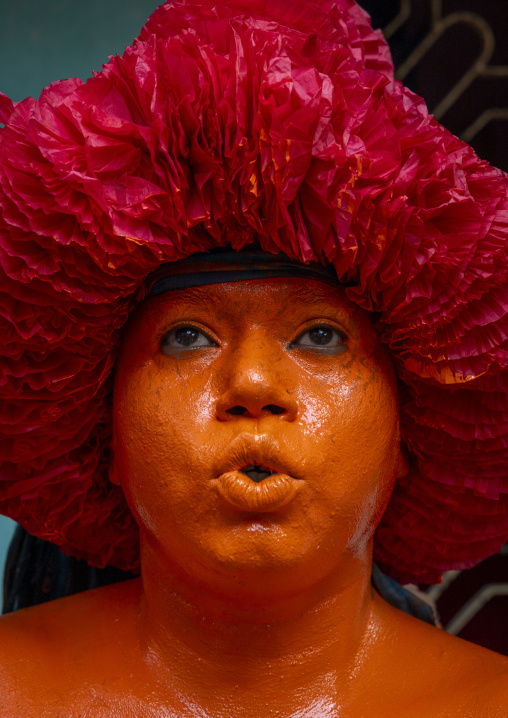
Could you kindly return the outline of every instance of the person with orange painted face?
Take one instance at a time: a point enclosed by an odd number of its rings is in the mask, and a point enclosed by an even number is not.
[[[0,104],[1,305],[4,322],[0,508],[33,533],[92,563],[138,570],[139,578],[2,617],[0,624],[1,690],[5,716],[175,716],[504,716],[508,705],[507,659],[456,639],[387,605],[371,587],[372,559],[399,580],[434,581],[447,568],[468,566],[498,549],[508,536],[506,467],[507,179],[429,117],[421,101],[394,81],[385,43],[352,0],[317,4],[312,0],[255,5],[247,0],[169,0],[155,12],[132,47],[85,84],[72,79],[51,85],[38,100]]]

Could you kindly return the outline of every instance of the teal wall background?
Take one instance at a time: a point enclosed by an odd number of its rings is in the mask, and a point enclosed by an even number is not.
[[[121,54],[137,35],[147,18],[159,3],[154,0],[24,0],[0,0],[0,91],[17,101],[29,96],[38,97],[44,86],[55,80],[78,76],[84,80],[91,75],[93,70],[99,70],[111,54]],[[6,550],[15,524],[7,518],[0,516],[0,577],[3,576]]]
[[[54,80],[75,77],[85,79],[91,75],[93,70],[100,70],[109,55],[122,52],[133,40],[150,14],[160,2],[154,0],[68,0],[0,0],[0,91],[17,101],[29,95],[38,97],[43,87]]]

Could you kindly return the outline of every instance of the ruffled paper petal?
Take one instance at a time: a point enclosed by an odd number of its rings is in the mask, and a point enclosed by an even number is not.
[[[0,253],[0,315],[3,361],[0,373],[0,420],[5,440],[0,449],[0,508],[32,532],[97,565],[137,566],[137,528],[120,491],[109,483],[107,472],[111,426],[111,375],[125,321],[144,295],[144,278],[162,263],[228,244],[239,250],[255,240],[268,252],[282,251],[294,260],[333,263],[352,300],[380,316],[379,327],[399,375],[402,435],[411,459],[411,473],[399,483],[376,536],[376,559],[400,580],[435,581],[444,569],[468,566],[498,549],[508,538],[508,257],[508,179],[428,116],[423,101],[394,81],[387,45],[353,0],[273,0],[267,4],[246,0],[170,0],[156,10],[136,42],[86,83],[76,79],[53,83],[39,97],[14,104],[0,94],[0,99]]]
[[[7,122],[14,109],[14,104],[11,99],[4,94],[0,92],[0,123],[4,124]]]

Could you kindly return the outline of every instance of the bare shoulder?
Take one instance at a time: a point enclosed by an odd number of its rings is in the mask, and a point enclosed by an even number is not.
[[[111,663],[108,659],[109,649],[112,645],[121,653],[120,640],[116,633],[122,628],[128,640],[129,634],[128,620],[121,621],[121,616],[128,616],[130,604],[134,602],[136,593],[134,586],[120,585],[86,592],[0,617],[0,701],[2,718],[38,718],[65,715],[65,696],[74,695],[80,686],[89,686],[111,673]]]
[[[450,689],[449,706],[460,707],[461,718],[505,718],[508,714],[508,658],[440,631],[441,635],[435,653],[435,663],[437,668],[441,670],[441,683],[444,691],[448,685]],[[450,711],[448,715],[456,715]]]
[[[46,653],[54,647],[70,642],[81,644],[91,632],[100,634],[104,624],[108,626],[108,634],[111,630],[111,618],[125,617],[137,603],[139,595],[139,580],[131,580],[126,582],[84,592],[5,615],[0,617],[0,657],[4,658],[7,651],[10,656],[27,650]]]
[[[454,677],[459,692],[467,689],[470,695],[470,700],[473,704],[481,698],[493,708],[496,701],[500,701],[503,708],[503,717],[508,714],[508,657],[499,654],[464,640],[448,634],[443,631],[439,631],[439,641],[436,652],[436,662],[446,667],[449,680]],[[490,717],[498,714],[490,711]]]
[[[404,678],[404,685],[409,686],[414,698],[423,709],[422,715],[468,718],[505,718],[508,714],[508,657],[496,653],[456,637],[385,605],[384,609],[388,628],[392,657],[391,665],[396,675]]]

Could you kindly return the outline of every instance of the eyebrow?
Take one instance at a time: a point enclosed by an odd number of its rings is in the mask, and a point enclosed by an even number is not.
[[[288,289],[288,299],[303,301],[305,303],[333,301],[330,289],[331,287],[333,291],[333,285],[322,285],[316,282],[314,287],[307,286]],[[218,304],[222,303],[222,297],[209,288],[221,285],[207,285],[190,288],[173,290],[172,294],[178,296],[181,292],[185,292],[185,302],[201,307],[204,303],[211,304]],[[337,284],[337,288],[346,288],[347,285]]]
[[[310,280],[308,285],[290,287],[284,284],[284,306],[281,311],[290,311],[295,321],[301,321],[326,314],[330,311],[336,319],[347,323],[353,319],[357,305],[353,302],[344,303],[347,298],[344,291],[348,285],[337,283],[336,287],[332,284]],[[165,293],[168,310],[179,311],[179,305],[183,308],[200,311],[205,307],[218,316],[227,317],[229,304],[224,294],[214,290],[214,287],[219,288],[222,284],[191,287],[172,290]]]
[[[218,304],[218,297],[215,293],[203,290],[210,288],[208,286],[204,287],[198,286],[199,287],[175,289],[167,293],[168,299],[183,297],[186,304],[190,304],[194,306],[200,307],[204,304]]]
[[[330,289],[334,290],[334,286],[330,284],[324,284],[326,285],[316,283],[316,286],[312,287],[307,286],[290,289],[290,296],[296,299],[302,300],[307,303],[310,303],[314,301],[320,302],[333,301],[333,294],[330,293]],[[336,284],[337,290],[341,289],[345,289],[346,285]],[[338,290],[335,295],[341,296]]]

